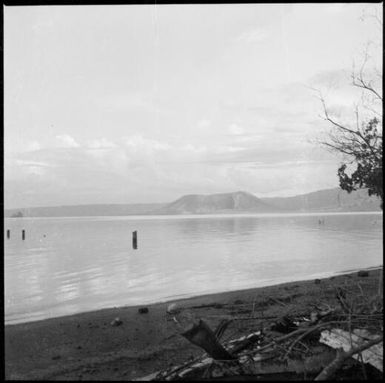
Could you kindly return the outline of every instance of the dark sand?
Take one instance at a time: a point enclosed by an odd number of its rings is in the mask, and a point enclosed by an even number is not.
[[[5,379],[46,380],[130,380],[144,376],[172,365],[180,364],[203,353],[201,349],[191,344],[178,333],[174,323],[165,312],[170,302],[147,306],[150,312],[142,314],[138,313],[138,307],[122,307],[21,324],[5,326]],[[312,309],[311,304],[322,303],[337,305],[334,287],[359,282],[366,292],[374,295],[378,288],[379,270],[370,270],[368,277],[358,277],[357,272],[323,279],[317,284],[314,280],[288,283],[274,286],[202,296],[177,301],[179,306],[190,309],[195,315],[202,318],[214,329],[221,319],[250,316],[254,305],[254,315],[281,316],[287,314],[308,314]],[[261,321],[255,320],[238,320],[231,323],[224,336],[224,340],[239,337],[259,328]],[[110,326],[116,316],[124,322],[119,326]]]

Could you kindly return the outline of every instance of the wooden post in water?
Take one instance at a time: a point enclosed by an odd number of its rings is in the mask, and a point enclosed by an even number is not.
[[[8,228],[7,233],[7,239],[10,239],[10,231]]]
[[[132,243],[133,249],[137,249],[137,231],[134,231],[132,234]]]
[[[22,233],[22,240],[25,240],[25,231],[23,228]]]

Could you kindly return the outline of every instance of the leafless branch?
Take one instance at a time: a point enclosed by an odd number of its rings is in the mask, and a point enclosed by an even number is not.
[[[379,16],[377,8],[374,8],[374,12],[372,13],[367,13],[367,9],[363,10],[361,18],[362,21],[365,21],[366,18],[372,18],[375,20],[377,27],[381,28],[381,32],[382,31],[383,23],[383,21],[381,17]]]
[[[365,69],[366,71],[366,66],[370,58],[369,52],[369,48],[372,43],[370,40],[366,45],[363,55],[363,61],[357,74],[355,67],[355,63],[353,61],[353,67],[351,77],[353,86],[366,90],[373,94],[376,98],[382,102],[383,98],[379,91],[374,88],[371,81],[367,81],[364,77]],[[382,73],[380,75],[380,76],[382,80]],[[378,74],[378,70],[376,73]]]
[[[349,148],[344,142],[354,142],[357,144],[361,143],[354,138],[357,137],[365,143],[372,154],[377,161],[379,159],[375,150],[369,141],[365,137],[361,132],[359,128],[359,119],[358,106],[356,109],[356,117],[357,129],[355,130],[349,128],[336,121],[330,117],[326,104],[325,100],[321,93],[319,98],[323,106],[324,115],[324,119],[329,122],[336,127],[339,131],[343,133],[347,133],[351,135],[351,137],[344,137],[349,139],[347,140],[342,140],[332,136],[331,137],[334,144],[325,144],[328,146],[348,155],[353,155],[356,153],[351,150],[346,150]]]

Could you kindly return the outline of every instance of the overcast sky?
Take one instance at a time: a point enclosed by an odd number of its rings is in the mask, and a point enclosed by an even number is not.
[[[382,14],[382,5],[349,4],[245,5],[149,5],[4,7],[4,77],[5,81],[4,160],[5,207],[16,207],[103,203],[169,202],[185,194],[204,194],[245,190],[261,197],[294,195],[338,186],[336,171],[341,158],[322,149],[315,142],[327,127],[320,117],[321,107],[310,86],[325,90],[330,108],[350,110],[357,93],[349,84],[353,60],[358,61],[367,41],[382,44],[382,33],[372,18],[361,19],[362,14]],[[380,55],[373,53],[371,60],[382,71]]]

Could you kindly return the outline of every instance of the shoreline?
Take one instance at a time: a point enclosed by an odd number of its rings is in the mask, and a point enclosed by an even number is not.
[[[5,379],[93,380],[125,380],[136,379],[151,373],[188,360],[202,354],[202,350],[191,344],[177,333],[174,322],[167,317],[166,310],[171,301],[205,320],[212,329],[223,319],[245,317],[250,318],[252,308],[266,316],[281,316],[288,312],[301,313],[309,309],[313,303],[321,301],[333,305],[337,304],[334,297],[336,286],[358,283],[374,295],[378,288],[378,280],[382,267],[362,269],[368,271],[369,277],[359,277],[357,271],[331,276],[327,278],[288,282],[269,286],[211,294],[145,305],[149,311],[142,314],[138,312],[140,305],[104,309],[60,317],[9,325],[4,326],[5,342]],[[226,335],[236,337],[256,328],[258,322],[247,320],[236,320]],[[117,317],[122,323],[118,326],[111,325]]]
[[[59,316],[21,321],[16,320],[11,322],[6,323],[6,318],[4,325],[9,326],[19,325],[49,320],[59,319],[82,314],[91,314],[99,311],[106,310],[129,308],[136,309],[145,306],[151,306],[159,304],[169,304],[172,302],[186,301],[192,299],[196,299],[203,298],[220,294],[225,294],[237,292],[241,293],[250,290],[261,289],[274,286],[279,286],[284,284],[299,283],[316,279],[326,279],[335,276],[358,272],[360,270],[378,270],[383,267],[380,265],[368,267],[344,270],[340,271],[332,272],[315,273],[301,279],[289,280],[284,280],[279,282],[273,281],[262,286],[244,287],[234,290],[226,290],[210,292],[195,295],[185,294],[181,294],[181,296],[172,296],[159,300],[147,302],[143,302],[141,305],[133,304],[100,308],[90,310],[71,313]]]
[[[34,216],[12,217],[5,216],[4,218],[13,220],[34,219],[72,219],[76,218],[83,219],[97,218],[114,219],[162,219],[173,218],[178,219],[199,218],[238,217],[267,217],[304,216],[314,216],[323,215],[327,216],[334,215],[383,215],[383,210],[358,210],[354,211],[344,210],[339,211],[331,210],[312,210],[310,211],[293,211],[267,212],[246,212],[200,213],[172,214],[137,214],[115,215],[94,215],[48,216]]]

